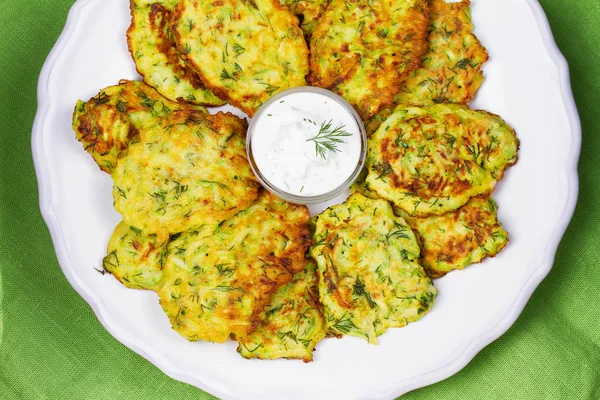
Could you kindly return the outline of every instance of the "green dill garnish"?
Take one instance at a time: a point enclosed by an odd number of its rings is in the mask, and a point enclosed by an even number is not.
[[[215,267],[219,273],[220,276],[224,276],[231,277],[234,273],[236,270],[236,268],[233,268],[228,265],[230,264],[216,264]]]
[[[201,179],[196,182],[201,183],[209,185],[216,185],[221,188],[224,189],[228,190],[229,188],[228,186],[220,182],[207,180],[203,179]]]
[[[229,73],[226,69],[223,69],[220,75],[220,79],[223,80],[235,80],[233,81],[237,80],[231,75]]]
[[[479,158],[483,151],[483,149],[478,145],[480,144],[476,143],[472,146],[466,145],[466,147],[468,151],[473,157],[476,163],[477,163]]]
[[[254,349],[250,349],[245,345],[247,344],[242,343],[242,345],[249,353],[253,353],[254,352],[260,348],[264,346],[263,345],[262,343],[257,345]]]
[[[347,143],[340,137],[348,137],[353,135],[345,130],[345,125],[339,125],[335,128],[332,129],[332,120],[328,121],[329,122],[324,121],[321,126],[317,135],[307,140],[307,142],[311,141],[315,143],[316,155],[325,159],[327,151],[335,152],[339,152],[338,143]]]
[[[409,239],[409,237],[407,234],[407,228],[398,223],[399,222],[394,221],[394,228],[396,229],[390,232],[386,235],[386,240],[390,241],[389,240],[390,238],[405,239]]]
[[[265,91],[269,96],[274,95],[272,94],[281,87],[278,86],[274,86],[268,83],[262,82],[259,81],[258,83],[265,86]]]
[[[106,104],[110,99],[108,96],[105,92],[101,92],[94,100],[95,104],[98,105]]]
[[[236,56],[238,56],[243,53],[244,53],[246,49],[237,43],[233,45],[233,50],[236,54]]]
[[[119,266],[119,260],[115,250],[103,258],[102,262],[102,266],[104,270],[110,270],[107,266],[114,268],[120,267]]]
[[[354,323],[352,322],[351,317],[347,316],[347,314],[344,314],[336,323],[331,326],[336,329],[338,331],[343,334],[347,334],[353,329],[358,329]]]
[[[455,64],[454,69],[459,68],[464,70],[468,67],[466,66],[470,66],[470,60],[467,58],[463,58]]]
[[[154,110],[154,105],[156,104],[157,100],[153,100],[144,92],[140,90],[137,94],[141,99],[141,104],[146,108],[152,110]]]
[[[377,305],[372,299],[369,292],[365,289],[365,284],[361,281],[359,277],[357,276],[355,283],[353,286],[353,294],[360,297],[364,296],[368,303],[371,308],[375,308]]]
[[[390,164],[381,164],[376,168],[374,165],[374,169],[379,172],[379,176],[375,179],[382,179],[388,175],[392,174],[393,173],[393,169]]]
[[[173,181],[175,184],[174,190],[175,192],[175,199],[178,199],[182,193],[186,192],[188,189],[188,185],[182,185],[182,184],[178,182],[173,180]]]
[[[116,186],[115,187],[115,188],[120,196],[126,199],[127,199],[127,197],[125,193],[120,187]]]
[[[120,100],[117,100],[117,102],[116,107],[118,111],[122,113],[126,113],[127,111],[127,103]]]

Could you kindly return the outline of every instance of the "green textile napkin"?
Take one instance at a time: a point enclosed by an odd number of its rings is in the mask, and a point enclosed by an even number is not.
[[[37,189],[30,147],[31,130],[36,108],[36,84],[42,64],[61,31],[73,0],[0,0],[0,209],[0,399],[207,399],[211,396],[191,386],[172,380],[151,364],[113,339],[100,324],[89,306],[68,284],[57,262],[48,231],[39,213]],[[573,87],[583,126],[583,142],[580,166],[581,190],[576,214],[561,244],[551,273],[537,290],[515,325],[501,338],[486,348],[462,371],[445,381],[407,394],[405,399],[600,399],[600,268],[596,264],[600,259],[600,109],[600,0],[542,0],[558,44],[570,63]]]

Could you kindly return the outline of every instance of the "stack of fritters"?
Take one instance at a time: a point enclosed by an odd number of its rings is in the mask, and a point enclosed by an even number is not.
[[[114,206],[124,216],[111,237],[102,267],[128,287],[156,291],[174,329],[187,339],[221,342],[231,338],[239,342],[238,351],[245,358],[295,358],[310,362],[316,344],[326,336],[354,335],[373,343],[389,327],[402,327],[429,312],[438,293],[430,280],[498,253],[507,243],[508,235],[496,218],[497,204],[489,197],[506,169],[517,161],[518,142],[514,132],[499,116],[466,107],[483,81],[482,66],[489,56],[473,34],[468,0],[451,3],[440,0],[131,0],[131,25],[127,33],[128,46],[143,82],[125,81],[76,106],[72,124],[77,137],[102,170],[112,175]],[[348,200],[317,215],[309,224],[308,208],[288,203],[261,189],[249,166],[245,149],[246,121],[228,113],[209,114],[203,106],[218,106],[228,102],[252,116],[267,99],[278,92],[308,83],[336,91],[355,107],[364,120],[369,137],[367,165]]]
[[[231,336],[241,341],[257,328],[275,322],[265,311],[273,293],[296,293],[304,288],[314,291],[314,273],[305,270],[308,260],[304,257],[311,242],[307,225],[309,214],[307,207],[290,204],[265,191],[261,191],[248,163],[245,148],[246,121],[227,113],[208,114],[204,108],[171,102],[143,83],[123,81],[119,86],[106,89],[86,103],[78,103],[73,117],[77,135],[101,167],[113,176],[115,208],[123,214],[123,221],[117,226],[108,246],[108,254],[103,261],[104,268],[129,287],[156,291],[174,329],[188,339],[222,342]],[[279,351],[278,356],[310,360],[313,348],[323,335],[321,310],[315,305],[309,310],[306,302],[292,300],[286,307],[285,319],[300,315],[313,325],[295,333],[303,341],[302,350],[285,343],[288,350]],[[268,353],[272,346],[266,344],[261,347]],[[280,294],[274,301],[285,301]],[[258,333],[248,341],[257,341]]]
[[[129,145],[139,141],[139,129],[146,124],[153,123],[154,119],[178,109],[207,113],[205,108],[189,104],[172,102],[162,96],[153,88],[140,82],[122,80],[119,85],[108,87],[87,102],[78,101],[73,116],[73,127],[77,138],[102,170],[110,174],[116,166],[118,159],[127,152]]]
[[[470,110],[464,103],[470,102],[483,80],[482,65],[488,58],[486,50],[472,33],[469,0],[447,4],[444,0],[431,0],[430,5],[431,24],[428,37],[429,49],[420,68],[413,72],[394,99],[397,106],[385,109],[364,123],[370,140],[366,169],[353,189],[371,198],[383,198],[391,202],[397,215],[403,216],[419,236],[422,250],[421,263],[431,277],[439,277],[455,269],[461,269],[486,257],[495,255],[504,248],[508,241],[508,235],[496,218],[497,208],[490,195],[508,167],[516,163],[519,143],[514,131],[499,117],[487,112]]]

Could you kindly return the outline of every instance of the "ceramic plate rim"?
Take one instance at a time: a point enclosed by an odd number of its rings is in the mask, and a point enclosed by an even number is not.
[[[540,264],[532,273],[508,312],[493,326],[486,332],[472,339],[461,354],[435,369],[412,378],[402,380],[380,392],[372,393],[364,393],[370,398],[390,398],[399,396],[412,390],[438,382],[455,374],[467,365],[479,351],[502,335],[513,325],[536,288],[551,270],[557,248],[574,212],[577,200],[579,184],[577,169],[581,145],[581,125],[575,102],[572,93],[569,70],[566,60],[555,43],[548,20],[538,0],[523,0],[533,11],[545,42],[547,52],[559,71],[561,92],[571,127],[571,149],[566,167],[568,186],[566,204],[561,217],[556,223]],[[40,210],[50,232],[59,263],[68,281],[82,298],[90,305],[100,322],[110,334],[126,346],[142,356],[172,378],[195,386],[221,398],[231,398],[236,396],[231,392],[224,392],[219,388],[189,372],[177,367],[160,355],[158,350],[144,344],[136,343],[113,320],[98,297],[85,287],[74,272],[69,260],[65,243],[65,238],[60,228],[57,216],[52,206],[52,183],[46,168],[47,163],[42,150],[42,139],[50,107],[49,94],[49,79],[55,63],[66,46],[77,23],[81,10],[93,0],[77,0],[69,12],[64,29],[45,62],[38,81],[38,107],[34,122],[31,142],[34,165],[38,182]]]

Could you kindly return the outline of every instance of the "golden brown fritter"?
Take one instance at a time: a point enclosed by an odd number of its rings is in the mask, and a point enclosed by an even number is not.
[[[474,111],[463,105],[439,104],[423,108],[399,106],[394,112],[368,140],[368,147],[366,188],[413,216],[441,215],[461,207],[472,197],[491,193],[507,168],[516,163],[519,143],[514,131],[498,116],[482,111]]]
[[[166,256],[168,239],[158,240],[156,235],[145,236],[139,229],[121,222],[115,229],[108,246],[107,255],[103,260],[103,268],[110,273],[127,287],[139,289],[155,290],[162,285],[162,268]]]
[[[335,334],[346,334],[364,338],[370,343],[377,343],[377,337],[391,327],[401,327],[420,318],[432,307],[437,291],[423,269],[418,262],[420,251],[414,234],[403,218],[395,216],[389,203],[384,200],[372,200],[355,192],[345,203],[331,207],[315,217],[316,228],[310,253],[318,264],[320,299],[323,305],[327,328]]]
[[[497,206],[492,198],[474,197],[466,204],[457,210],[440,216],[433,216],[421,218],[413,217],[400,213],[413,229],[417,231],[421,239],[421,263],[431,278],[438,278],[455,269],[462,269],[474,263],[479,263],[486,257],[493,257],[505,247],[509,240],[508,234],[497,219]]]
[[[321,20],[325,11],[331,0],[280,0],[280,4],[287,6],[293,14],[297,16],[300,22],[300,26],[308,43],[312,34]]]
[[[288,203],[263,190],[255,203],[212,230],[208,229],[183,233],[169,244],[169,253],[163,271],[165,275],[165,284],[159,291],[160,302],[176,331],[189,340],[223,342],[232,335],[242,340],[250,330],[258,326],[261,311],[268,305],[272,295],[279,288],[292,280],[294,274],[304,270],[306,264],[305,253],[310,243],[310,236],[307,226],[309,212],[306,207]]]
[[[428,50],[424,57],[422,66],[413,72],[409,78],[403,82],[402,88],[394,100],[394,104],[408,104],[421,106],[444,102],[465,104],[470,101],[483,81],[483,74],[481,67],[488,59],[487,51],[472,32],[473,28],[470,13],[470,0],[463,0],[459,2],[448,3],[444,0],[430,0],[429,12],[431,17],[431,24],[428,36]]]
[[[473,97],[483,81],[483,72],[481,68],[488,58],[487,52],[472,32],[473,26],[470,16],[470,0],[464,0],[453,3],[448,3],[444,0],[431,0],[429,8],[431,19],[428,37],[428,50],[423,59],[423,65],[414,71],[408,79],[403,82],[400,92],[394,97],[394,104],[408,104],[418,106],[424,106],[436,103],[468,103]],[[374,133],[393,111],[394,107],[389,107],[384,109],[364,122],[368,136]]]
[[[310,61],[311,66],[310,83],[316,86],[330,89],[339,94],[355,107],[364,121],[382,109],[391,105],[394,97],[400,90],[401,84],[411,72],[421,65],[421,59],[427,48],[426,40],[429,23],[426,0],[357,0],[353,1],[333,0],[325,12],[323,18],[312,35],[310,46],[311,50]]]
[[[209,106],[218,106],[226,103],[216,96],[208,89],[204,85],[196,73],[180,56],[168,23],[173,9],[179,0],[150,1],[146,0],[130,0],[130,7],[132,19],[127,34],[128,47],[135,63],[138,73],[143,77],[145,82],[153,87],[163,95],[173,101],[190,103]]]
[[[122,215],[126,223],[139,229],[146,235],[156,233],[159,238],[192,229],[196,229],[203,225],[215,225],[249,206],[257,198],[259,185],[248,163],[245,145],[246,121],[228,113],[209,115],[198,111],[181,110],[172,112],[155,122],[140,129],[140,142],[130,145],[127,156],[120,160],[113,174],[114,185],[113,194],[115,207]]]
[[[309,260],[305,270],[296,273],[291,281],[277,290],[272,296],[269,304],[260,315],[260,323],[248,336],[240,340],[237,351],[245,358],[275,359],[279,358],[300,359],[306,362],[312,361],[312,354],[316,344],[326,336],[325,322],[321,310],[319,299],[316,265],[313,260]]]
[[[252,116],[258,107],[275,93],[293,87],[306,85],[305,77],[308,73],[308,49],[296,17],[276,0],[182,0],[175,8],[171,25],[179,50],[199,74],[206,86],[219,96],[228,99],[230,103]]]
[[[119,85],[108,87],[87,102],[78,101],[73,116],[73,127],[77,138],[102,170],[110,174],[116,166],[118,159],[125,154],[129,145],[139,141],[139,129],[144,125],[174,110],[183,108],[205,113],[206,109],[200,106],[182,105],[170,101],[162,96],[153,88],[141,82],[122,80]]]

